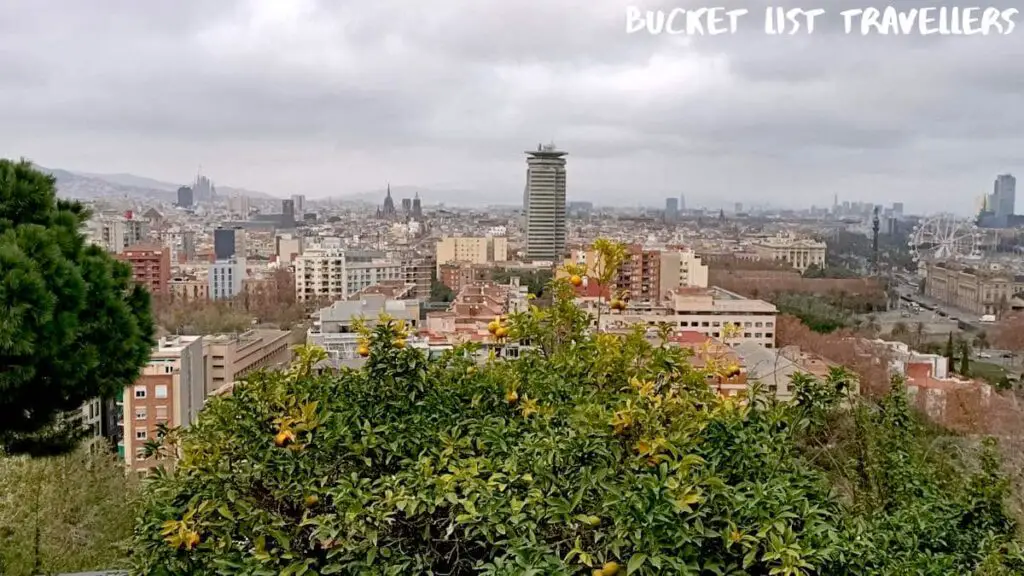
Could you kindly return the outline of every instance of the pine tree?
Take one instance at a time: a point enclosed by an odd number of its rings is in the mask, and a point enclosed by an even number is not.
[[[964,340],[961,345],[961,349],[960,368],[959,372],[962,376],[966,377],[970,376],[970,353],[969,344]]]
[[[61,414],[79,408],[86,400],[118,394],[136,378],[149,356],[154,331],[148,291],[132,285],[130,268],[87,242],[81,230],[90,213],[79,203],[56,199],[56,178],[38,171],[27,161],[0,160],[0,452],[42,454],[65,452],[74,448],[76,431],[63,428]]]
[[[947,359],[948,365],[948,370],[951,371],[955,370],[956,364],[953,336],[952,332],[950,332],[948,338],[945,351],[945,355]]]

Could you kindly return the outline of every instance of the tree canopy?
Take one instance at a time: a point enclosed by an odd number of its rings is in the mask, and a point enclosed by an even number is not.
[[[61,426],[60,414],[78,408],[88,399],[117,395],[136,378],[151,352],[153,330],[149,294],[145,289],[131,286],[131,270],[96,246],[88,245],[81,229],[89,215],[81,204],[56,199],[55,179],[37,170],[25,161],[0,160],[0,451],[37,453],[68,451],[74,446],[75,431]]]
[[[289,373],[258,373],[234,388],[234,396],[211,399],[195,425],[176,435],[177,464],[149,480],[131,551],[136,574],[368,574],[594,575],[633,574],[1019,574],[1024,567],[1012,520],[1004,502],[1009,489],[992,446],[956,451],[914,416],[898,382],[880,403],[855,398],[850,374],[839,368],[823,379],[795,377],[796,401],[781,404],[753,387],[747,396],[721,397],[708,387],[710,373],[693,368],[681,349],[649,342],[641,329],[627,336],[587,332],[587,316],[573,305],[568,281],[553,281],[554,306],[511,315],[509,339],[533,346],[516,360],[492,358],[480,366],[463,347],[432,360],[404,343],[402,327],[387,320],[365,335],[371,350],[365,368],[316,374],[320,350],[306,347]]]

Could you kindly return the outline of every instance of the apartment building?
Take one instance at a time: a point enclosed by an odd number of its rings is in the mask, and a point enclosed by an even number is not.
[[[216,300],[230,299],[241,293],[246,275],[246,258],[233,256],[223,260],[219,259],[209,266],[209,298]]]
[[[653,329],[666,322],[674,329],[694,331],[724,341],[732,347],[750,341],[766,348],[775,348],[775,332],[778,310],[774,305],[761,300],[749,299],[717,287],[707,289],[695,288],[681,288],[669,293],[663,303],[632,301],[625,311],[602,311],[600,329],[609,331],[628,330],[637,324],[646,325]],[[727,336],[726,325],[733,325],[737,331],[734,336]],[[582,302],[583,306],[592,309],[597,306],[597,302]]]
[[[103,247],[106,251],[117,254],[124,252],[127,248],[142,242],[146,235],[145,224],[142,220],[136,219],[130,211],[121,216],[101,216],[94,219],[89,222],[92,238],[95,243]]]
[[[296,296],[301,301],[313,300],[319,298],[327,298],[333,300],[344,300],[354,293],[385,280],[404,280],[406,275],[401,262],[389,259],[377,252],[329,248],[310,249],[295,259]]]
[[[116,257],[131,266],[133,282],[137,285],[145,286],[154,295],[168,295],[171,275],[171,249],[163,246],[148,244],[136,244],[126,249]]]
[[[414,330],[419,325],[420,307],[417,300],[401,300],[389,299],[381,294],[364,294],[360,300],[338,301],[316,313],[314,322],[307,332],[307,343],[325,348],[332,360],[353,360],[358,357],[357,352],[360,336],[355,326],[357,320],[362,319],[370,329],[375,327],[382,312],[399,321],[404,321]]]
[[[666,250],[661,252],[660,261],[659,295],[664,295],[674,289],[684,287],[708,288],[709,282],[709,274],[708,267],[694,251],[688,250]]]
[[[270,369],[287,366],[292,357],[290,331],[255,329],[239,334],[223,334],[204,337],[209,366],[205,387],[207,395],[213,393],[227,385],[231,385],[236,381],[251,373],[264,368]]]
[[[697,287],[706,288],[708,284],[708,268],[692,250],[662,249],[646,249],[639,245],[627,245],[627,257],[619,269],[611,291],[612,296],[626,291],[633,300],[659,302],[672,290],[683,287]],[[573,250],[565,264],[586,265],[589,274],[597,275],[600,268],[598,253],[589,248]],[[589,287],[580,287],[579,293],[590,293]],[[568,274],[563,270],[559,270],[558,277],[564,277]]]
[[[781,261],[802,272],[811,266],[825,268],[827,243],[806,238],[799,238],[791,234],[761,239],[753,243],[751,248],[762,260]]]
[[[122,402],[122,425],[123,431],[118,448],[130,470],[144,471],[158,463],[153,459],[147,459],[144,454],[146,442],[155,439],[158,425],[165,424],[170,427],[185,427],[194,422],[206,399],[206,364],[202,336],[177,336],[161,339],[153,350],[151,357],[135,384],[124,391]]]
[[[436,261],[438,276],[440,276],[440,266],[447,264],[465,263],[472,264],[483,264],[495,262],[503,262],[508,260],[508,238],[489,236],[487,237],[444,237],[436,245]]]
[[[954,306],[980,315],[1001,314],[1015,307],[1013,298],[1024,291],[1024,276],[997,266],[989,265],[987,270],[981,266],[970,267],[950,262],[930,262],[926,266],[925,292],[929,297],[950,306]]]

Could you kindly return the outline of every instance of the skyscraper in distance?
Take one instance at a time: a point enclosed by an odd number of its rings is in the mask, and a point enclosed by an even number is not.
[[[415,218],[422,218],[422,208],[421,201],[418,195],[418,192],[416,192],[412,201],[412,216]]]
[[[996,219],[1000,224],[1005,226],[1008,219],[1015,214],[1015,189],[1016,181],[1015,177],[1010,174],[1003,174],[996,177],[992,197],[989,203],[989,209],[993,212]]]
[[[666,198],[665,219],[668,222],[674,222],[679,217],[679,199],[672,197]]]
[[[684,211],[686,210],[686,206],[685,195],[681,194],[679,200],[679,209],[680,211]]]
[[[524,197],[524,206],[526,230],[526,258],[532,261],[559,261],[563,258],[566,234],[566,152],[557,150],[554,144],[538,145],[537,151],[527,151],[527,182]]]

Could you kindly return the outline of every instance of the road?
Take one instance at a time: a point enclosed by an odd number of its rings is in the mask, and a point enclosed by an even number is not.
[[[917,292],[917,288],[902,281],[896,288],[902,301],[909,302],[915,302],[925,309],[922,313],[932,311],[935,315],[957,321],[962,329],[973,332],[980,332],[986,329],[986,325],[980,322],[977,314],[938,302]]]

